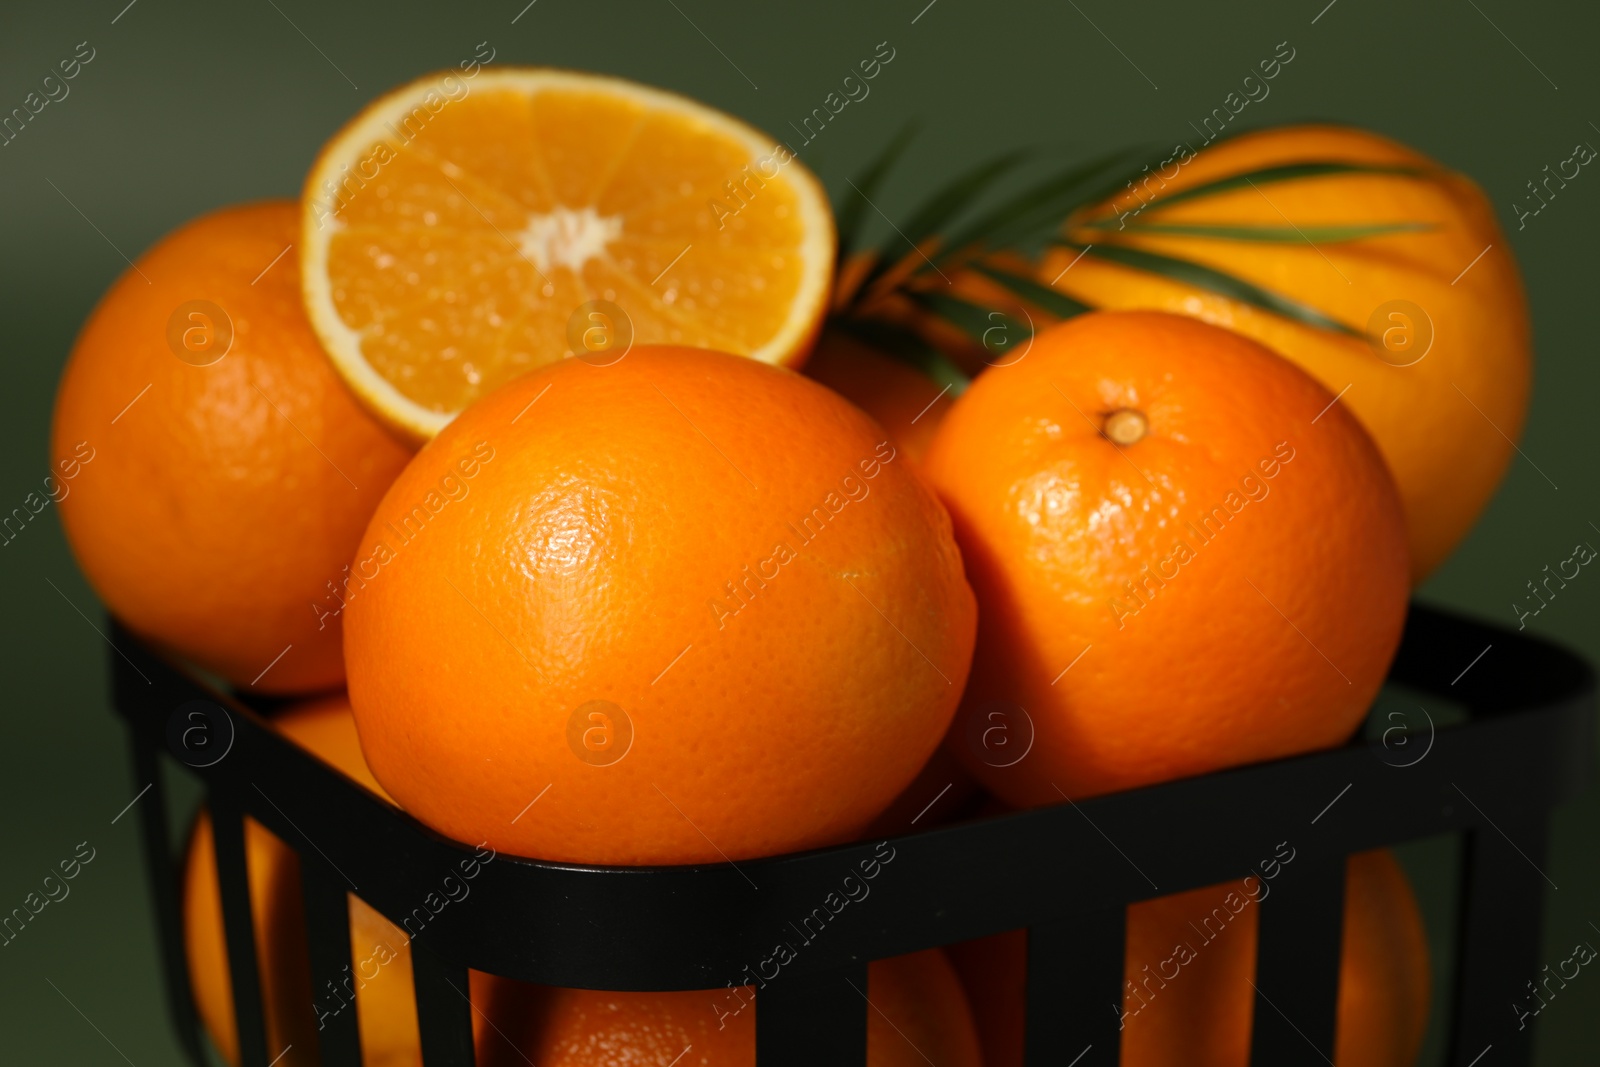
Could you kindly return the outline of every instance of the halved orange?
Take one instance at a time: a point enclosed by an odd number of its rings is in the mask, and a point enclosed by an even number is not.
[[[536,67],[433,74],[393,91],[367,107],[324,147],[304,186],[301,248],[305,299],[312,323],[341,374],[381,418],[410,437],[427,440],[472,401],[521,372],[575,355],[597,362],[620,358],[631,343],[669,343],[719,349],[786,366],[801,362],[826,310],[835,246],[832,216],[822,187],[786,146],[733,118],[684,97],[613,78]]]

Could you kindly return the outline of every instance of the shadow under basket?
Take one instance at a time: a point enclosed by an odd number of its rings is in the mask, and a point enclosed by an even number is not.
[[[1128,904],[1243,877],[1280,841],[1296,849],[1261,906],[1251,1064],[1332,1062],[1347,855],[1442,834],[1463,834],[1448,1063],[1468,1067],[1492,1044],[1495,1067],[1529,1064],[1534,1028],[1518,1029],[1512,1005],[1538,970],[1550,810],[1585,786],[1594,762],[1594,673],[1580,657],[1544,641],[1414,604],[1390,680],[1468,709],[1465,722],[1413,737],[1404,760],[1369,742],[1041,809],[948,825],[892,840],[893,870],[873,884],[871,907],[844,908],[757,993],[757,1057],[760,1067],[864,1067],[868,962],[1019,928],[1027,928],[1027,1067],[1117,1065]],[[223,759],[190,769],[203,780],[214,824],[219,883],[243,1067],[269,1067],[246,872],[243,820],[254,818],[299,854],[313,974],[337,976],[351,963],[347,887],[398,925],[473,848],[437,835],[284,739],[240,700],[209,687],[119,627],[112,657],[115,710],[128,722],[136,782],[154,784],[139,813],[173,1024],[194,1063],[205,1063],[182,944],[179,842],[172,841],[157,755],[178,752],[185,718],[200,708],[231,742]],[[879,846],[869,842],[727,865],[611,869],[503,857],[480,867],[470,907],[443,908],[412,941],[416,999],[425,1067],[470,1067],[474,1062],[468,968],[547,985],[618,990],[727,989],[759,961]],[[355,1012],[338,1012],[319,1033],[320,1063],[332,1067],[361,1064]]]

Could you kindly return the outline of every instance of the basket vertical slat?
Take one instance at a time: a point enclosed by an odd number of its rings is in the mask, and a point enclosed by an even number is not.
[[[1495,1063],[1528,1065],[1535,1019],[1518,1026],[1518,1001],[1532,1009],[1526,984],[1540,977],[1545,852],[1550,810],[1584,790],[1594,773],[1596,680],[1588,664],[1557,646],[1416,605],[1391,675],[1396,682],[1466,705],[1468,721],[1428,732],[1421,753],[1401,772],[1360,743],[1093,799],[1094,813],[1133,854],[1162,856],[1161,894],[1219,883],[1260,865],[1258,847],[1283,835],[1283,819],[1320,811],[1298,859],[1283,863],[1257,913],[1261,924],[1254,1063],[1317,1062],[1332,1056],[1346,855],[1439,834],[1466,834],[1451,1064]],[[1062,805],[921,831],[899,843],[921,857],[918,878],[894,886],[887,910],[852,909],[837,936],[808,949],[806,960],[758,992],[757,1039],[760,1067],[865,1067],[867,960],[1021,928],[1030,929],[1029,1039],[1049,1040],[1064,1016],[1090,1028],[1038,1053],[1058,1067],[1116,1061],[1128,905],[1148,895],[1136,880],[1101,869],[1081,841],[1083,812]],[[425,1067],[472,1067],[474,1060],[468,966],[527,982],[591,989],[698,989],[766,953],[774,917],[835,887],[838,867],[868,863],[871,846],[861,843],[750,862],[757,877],[777,895],[743,904],[748,874],[728,867],[607,870],[513,858],[478,867],[471,905],[446,911],[412,950]],[[353,874],[367,900],[393,922],[450,867],[468,863],[469,846],[436,836],[278,735],[251,707],[189,675],[113,622],[115,709],[133,725],[134,767],[140,788],[156,781],[156,752],[173,745],[173,715],[194,700],[214,705],[238,732],[223,759],[189,764],[213,797],[224,920],[245,1067],[268,1067],[245,859],[246,813],[326,876]],[[196,1067],[203,1065],[184,964],[181,891],[162,792],[156,785],[138,815],[163,943],[173,1018]],[[347,883],[306,889],[312,946],[348,945]],[[318,954],[319,983],[349,957]],[[1340,784],[1353,792],[1331,819],[1322,820]],[[1458,690],[1454,684],[1491,642],[1494,651]]]
[[[302,855],[301,876],[312,983],[312,1012],[318,1023],[318,1043],[321,1067],[361,1067],[362,1061],[357,1005],[346,998],[355,984],[349,918],[349,902],[344,885]]]
[[[1347,860],[1343,855],[1333,858],[1299,857],[1291,867],[1284,867],[1271,894],[1260,902],[1251,1052],[1252,1067],[1275,1067],[1290,1062],[1317,1062],[1308,1055],[1333,1063],[1342,940]]]
[[[1526,983],[1539,979],[1544,895],[1548,884],[1541,872],[1545,864],[1548,812],[1536,811],[1500,813],[1495,825],[1482,825],[1465,835],[1453,1036],[1449,1063],[1456,1067],[1471,1065],[1492,1045],[1496,1067],[1525,1067],[1532,1062],[1533,1019],[1520,1026],[1516,1007],[1538,1008]]]
[[[812,1067],[822,1063],[835,1067],[865,1067],[867,1015],[870,1010],[867,965],[864,961],[856,965],[807,975],[783,975],[756,995],[757,1067]]]
[[[1126,907],[1118,907],[1101,910],[1082,918],[1037,925],[1029,929],[1027,947],[1025,1067],[1058,1067],[1078,1056],[1077,1067],[1115,1066],[1119,1061],[1121,1021],[1118,1009],[1123,1003],[1126,949]]]
[[[156,751],[135,736],[130,739],[135,783],[148,783],[148,792],[138,805],[147,880],[155,914],[167,994],[167,1008],[182,1050],[196,1063],[203,1062],[197,1017],[184,946],[178,866],[167,830],[168,806]]]
[[[246,857],[244,810],[228,796],[213,792],[208,802],[214,829],[214,845],[236,1026],[242,1067],[268,1067],[273,1057],[269,1055]]]
[[[423,1067],[475,1067],[469,968],[445,959],[418,941],[413,940],[411,950]]]

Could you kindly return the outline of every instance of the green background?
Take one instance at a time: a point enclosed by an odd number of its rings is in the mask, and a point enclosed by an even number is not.
[[[1475,532],[1421,594],[1507,626],[1525,582],[1596,533],[1594,287],[1600,176],[1582,174],[1519,233],[1512,207],[1535,176],[1599,135],[1594,49],[1600,8],[1540,0],[1462,0],[1425,4],[1370,0],[1115,4],[1107,0],[1028,4],[949,0],[829,0],[779,7],[697,0],[464,4],[327,4],[298,0],[242,0],[238,3],[98,2],[8,6],[0,18],[0,111],[8,112],[85,39],[97,52],[62,102],[51,104],[0,155],[0,319],[3,329],[0,507],[7,510],[43,483],[52,394],[77,327],[125,262],[182,221],[230,201],[294,194],[318,146],[363,103],[399,82],[468,57],[486,40],[500,63],[541,63],[610,72],[691,94],[782,136],[884,40],[897,58],[803,155],[834,193],[911,117],[922,129],[904,166],[876,200],[892,218],[952,171],[1005,148],[1036,144],[1076,154],[1181,138],[1285,40],[1298,54],[1236,125],[1252,126],[1326,117],[1389,134],[1478,179],[1496,206],[1530,291],[1538,363],[1534,405],[1521,448],[1552,480],[1519,458]],[[107,708],[102,611],[74,567],[52,506],[0,552],[0,686],[6,705],[0,755],[0,911],[16,905],[84,839],[98,852],[63,902],[50,906],[0,953],[0,1059],[7,1063],[176,1064],[178,1052],[165,1022],[133,817],[110,821],[134,796],[120,729]],[[1600,869],[1591,843],[1600,827],[1600,792],[1558,813],[1551,856],[1545,961],[1561,960],[1576,940],[1600,940]],[[1600,978],[1578,979],[1540,1017],[1539,1064],[1593,1063],[1600,1016]],[[1600,657],[1599,588],[1578,580],[1529,626]],[[1407,850],[1437,940],[1447,927],[1445,844]]]

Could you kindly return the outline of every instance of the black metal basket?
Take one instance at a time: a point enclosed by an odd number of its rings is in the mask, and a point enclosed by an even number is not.
[[[1538,970],[1549,810],[1584,787],[1594,761],[1594,676],[1587,663],[1553,644],[1414,605],[1390,679],[1468,708],[1468,721],[1418,738],[1403,761],[1366,743],[1032,811],[951,825],[892,840],[893,872],[872,884],[873,907],[845,908],[758,992],[757,1054],[760,1067],[864,1067],[868,961],[1020,928],[1027,928],[1027,1067],[1117,1065],[1127,904],[1242,877],[1283,840],[1296,850],[1261,906],[1251,1063],[1261,1065],[1332,1062],[1346,856],[1447,832],[1465,834],[1449,1063],[1469,1067],[1492,1045],[1495,1067],[1528,1064],[1532,1037],[1509,1008]],[[204,1064],[182,941],[177,842],[171,841],[157,755],[174,743],[175,712],[193,701],[208,701],[219,728],[233,731],[226,758],[196,770],[208,791],[243,1067],[269,1065],[246,873],[243,818],[254,818],[299,854],[313,974],[339,976],[351,962],[346,877],[364,900],[397,924],[473,849],[435,834],[286,740],[239,700],[210,688],[120,630],[116,643],[130,658],[112,657],[115,707],[128,722],[137,781],[155,783],[140,812],[173,1022],[188,1053]],[[793,918],[807,914],[877,847],[863,843],[730,865],[608,869],[507,858],[481,867],[470,907],[444,908],[412,942],[416,999],[425,1067],[470,1067],[474,1062],[468,968],[554,986],[623,990],[723,989],[768,955]],[[336,1013],[319,1034],[322,1064],[355,1067],[361,1060],[355,1012]]]

